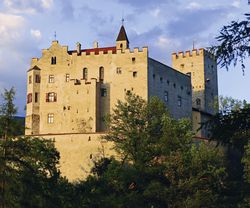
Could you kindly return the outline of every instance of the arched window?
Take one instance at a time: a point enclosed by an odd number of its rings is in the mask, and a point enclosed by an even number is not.
[[[103,82],[104,80],[104,67],[100,67],[99,70],[99,76],[100,82]]]
[[[87,80],[88,78],[88,70],[89,69],[85,68],[83,70],[83,79]]]
[[[121,42],[120,47],[121,48],[123,48],[123,44]]]

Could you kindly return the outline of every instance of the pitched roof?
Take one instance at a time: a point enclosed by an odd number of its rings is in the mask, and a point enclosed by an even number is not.
[[[100,51],[103,51],[104,54],[106,54],[109,52],[107,51],[112,51],[113,54],[117,53],[116,52],[116,47],[114,46],[112,47],[98,48],[84,49],[80,51],[82,52],[86,52],[86,55],[89,55],[91,51],[92,52],[95,52],[95,54],[99,54]],[[78,51],[74,50],[70,50],[72,51],[68,51],[68,54],[76,53]]]
[[[35,70],[41,70],[36,64],[35,66],[29,69],[28,71]]]
[[[122,25],[120,29],[120,31],[116,40],[117,41],[123,41],[126,40],[129,44],[129,42],[125,29],[123,25]]]

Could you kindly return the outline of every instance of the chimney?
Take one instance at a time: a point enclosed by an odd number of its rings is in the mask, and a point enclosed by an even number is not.
[[[80,55],[81,53],[81,45],[78,41],[76,44],[77,55]]]
[[[98,42],[96,41],[94,41],[94,46],[92,47],[97,48],[98,48]]]

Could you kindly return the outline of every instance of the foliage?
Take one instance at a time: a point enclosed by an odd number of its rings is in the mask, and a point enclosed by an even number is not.
[[[231,113],[232,111],[236,111],[242,109],[240,108],[245,108],[249,105],[244,99],[243,101],[226,96],[222,96],[220,95],[217,100],[217,103],[214,104],[216,105],[215,108],[218,109],[219,109],[219,113],[223,114],[223,115]]]
[[[224,66],[228,69],[229,65],[233,62],[234,66],[239,62],[240,62],[244,73],[245,66],[244,61],[250,54],[250,14],[245,14],[246,18],[245,20],[239,21],[232,21],[229,25],[225,26],[221,29],[220,34],[216,39],[218,40],[219,44],[220,45],[212,47],[212,52],[215,53],[221,66],[224,67]]]
[[[1,95],[3,100],[2,104],[0,106],[0,136],[3,137],[11,136],[15,134],[15,122],[14,117],[17,111],[17,109],[13,103],[15,95],[15,91],[13,87],[9,90],[7,90],[5,89],[3,94]]]
[[[250,136],[250,107],[245,107],[247,108],[240,109],[236,111],[231,111],[230,113],[223,115],[224,114],[219,114],[215,115],[212,119],[205,124],[206,125],[210,128],[211,134],[211,139],[217,141],[218,143],[219,144],[224,145],[235,148],[241,152],[244,152],[244,146],[248,143]]]
[[[0,189],[1,187],[0,204],[1,207],[23,207],[27,208],[46,207],[71,207],[70,198],[72,198],[73,190],[73,185],[69,184],[66,180],[60,177],[60,173],[57,167],[59,160],[59,154],[55,148],[52,141],[39,138],[17,137],[18,134],[23,133],[20,120],[15,119],[14,115],[16,114],[17,109],[13,103],[15,94],[13,87],[9,90],[5,90],[2,96],[3,101],[0,107],[0,133],[1,137],[0,142]]]
[[[96,162],[93,171],[93,175],[88,177],[87,181],[77,185],[77,189],[81,196],[81,204],[78,206],[97,207],[201,207],[219,207],[220,192],[223,188],[226,175],[223,165],[223,157],[220,152],[212,147],[208,147],[206,144],[194,145],[192,141],[192,134],[190,122],[186,119],[176,120],[170,117],[163,103],[157,98],[152,98],[147,103],[141,98],[135,95],[131,94],[126,97],[126,102],[119,101],[113,113],[109,118],[109,133],[102,138],[114,143],[114,148],[117,153],[116,158],[104,159]]]

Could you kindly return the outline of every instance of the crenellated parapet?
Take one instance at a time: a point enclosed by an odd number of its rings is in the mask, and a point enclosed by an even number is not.
[[[172,53],[172,58],[173,60],[183,58],[197,57],[200,56],[206,56],[210,58],[215,59],[215,56],[208,51],[203,48],[199,48],[201,49],[197,49],[189,50],[185,52],[181,51],[177,53]]]
[[[79,56],[83,57],[84,56],[102,56],[116,54],[126,54],[124,55],[133,54],[139,54],[148,53],[148,47],[142,47],[141,51],[138,47],[136,47],[132,50],[128,48],[123,51],[114,47],[109,47],[107,48],[101,48],[85,49],[81,50],[81,52]],[[77,56],[77,51],[75,50],[73,51],[68,51],[68,54],[73,56]]]

